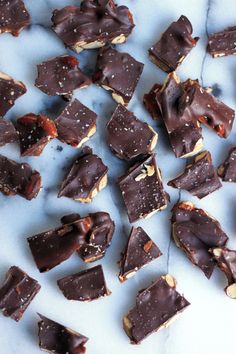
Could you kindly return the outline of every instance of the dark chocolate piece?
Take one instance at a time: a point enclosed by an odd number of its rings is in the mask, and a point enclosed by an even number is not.
[[[118,157],[122,159],[129,160],[151,153],[154,149],[157,143],[158,136],[156,132],[147,124],[137,119],[133,113],[129,111],[122,105],[118,105],[110,120],[107,125],[107,138],[108,144],[110,148],[114,153]]]
[[[147,157],[142,161],[131,167],[126,174],[119,179],[119,184],[128,214],[129,220],[132,223],[140,219],[150,217],[156,212],[166,208],[168,199],[168,197],[163,188],[160,171],[155,160],[155,154]]]
[[[17,141],[18,141],[18,135],[13,124],[11,122],[0,118],[0,147],[5,145],[9,143],[13,143]]]
[[[212,56],[214,58],[230,55],[235,55],[236,53],[236,27],[230,27],[221,32],[216,33],[212,34],[209,36],[208,45],[208,51]]]
[[[38,76],[35,82],[35,86],[37,87],[46,94],[52,96],[60,95],[66,97],[66,98],[70,97],[75,89],[86,87],[91,83],[90,79],[79,69],[79,61],[74,56],[64,55],[50,59],[38,65],[37,64]]]
[[[154,84],[150,91],[144,95],[143,100],[144,105],[146,109],[154,120],[160,120],[162,119],[162,115],[158,104],[157,103],[156,99],[157,97],[157,93],[161,90],[162,86],[163,85],[158,84]]]
[[[233,147],[229,152],[227,157],[223,164],[219,166],[218,170],[218,174],[222,179],[223,181],[228,182],[232,182],[236,183],[236,147]]]
[[[59,287],[63,294],[68,300],[87,301],[92,301],[102,297],[110,295],[110,291],[107,288],[102,267],[103,266],[99,265],[94,267],[80,272],[69,276],[64,277],[57,282]]]
[[[65,44],[67,46],[79,53],[84,49],[91,49],[101,47],[108,43],[113,44],[119,44],[124,43],[132,31],[134,26],[132,15],[126,6],[117,6],[113,0],[83,0],[81,4],[80,8],[75,6],[67,6],[59,10],[54,10],[52,18],[53,25],[52,28]]]
[[[0,308],[2,311],[4,316],[10,317],[16,321],[19,321],[30,304],[39,291],[41,287],[38,282],[34,279],[30,277],[22,270],[16,266],[12,266],[8,271],[6,275],[5,280],[3,284],[0,288]]]
[[[9,159],[1,154],[0,157],[0,192],[8,196],[16,195],[17,194],[29,200],[36,197],[40,191],[41,183],[41,178],[40,174],[36,170],[32,170],[31,166],[26,163],[21,163],[21,164]]]
[[[0,116],[4,116],[8,111],[8,110],[14,106],[16,100],[21,96],[27,92],[25,85],[20,81],[17,81],[12,78],[6,74],[1,72],[0,73]]]
[[[120,263],[120,269],[119,280],[122,282],[133,276],[137,271],[162,255],[161,251],[154,242],[141,227],[136,228],[132,228],[127,244]]]
[[[100,49],[98,56],[97,63],[96,72],[94,76],[94,81],[105,89],[111,92],[114,100],[123,105],[127,105],[131,99],[133,95],[143,70],[144,65],[141,63],[135,60],[132,56],[127,53],[119,52],[115,49],[110,47]]]
[[[229,238],[227,236],[223,231],[218,221],[207,214],[204,210],[196,208],[191,202],[182,202],[175,205],[172,211],[173,212],[171,220],[172,224],[172,236],[177,246],[183,250],[192,263],[200,268],[208,279],[210,278],[213,272],[215,265],[212,254],[208,251],[211,248],[224,246]]]
[[[151,60],[159,67],[163,70],[168,73],[174,71],[183,61],[189,53],[193,47],[195,47],[199,39],[198,37],[193,38],[192,35],[193,30],[190,22],[186,17],[182,15],[177,21],[172,23],[168,28],[162,35],[161,39],[154,45],[149,49],[149,55]]]
[[[48,142],[57,136],[57,130],[54,122],[47,117],[43,115],[36,115],[32,113],[29,113],[18,119],[16,123],[16,127],[19,134],[20,146],[22,156],[38,156],[42,153]]]
[[[30,16],[26,8],[25,9],[24,1],[20,0],[0,0],[0,33],[8,32],[12,34],[14,36],[18,36],[21,31],[30,24]]]
[[[85,344],[88,342],[88,338],[75,331],[68,328],[52,320],[51,320],[40,314],[38,314],[41,320],[38,324],[39,347],[42,350],[52,354],[85,354],[86,350]]]
[[[170,181],[168,183],[169,186],[180,189],[184,189],[188,191],[193,195],[201,199],[222,187],[222,185],[212,163],[212,160],[210,152],[205,151],[195,156],[193,161],[187,165],[185,171],[181,175]]]
[[[91,149],[85,147],[83,151],[74,163],[68,175],[62,184],[59,192],[58,197],[66,197],[71,198],[78,201],[82,203],[90,203],[97,193],[103,189],[107,184],[107,176],[108,168],[103,163],[101,159],[97,155],[93,154]]]
[[[138,292],[136,299],[136,304],[123,319],[123,323],[124,329],[133,344],[138,344],[148,336],[154,332],[156,332],[163,328],[167,328],[190,303],[176,291],[176,280],[170,275],[168,274],[160,278],[153,283],[147,288]]]
[[[61,141],[66,143],[74,147],[81,147],[91,136],[95,134],[96,130],[96,123],[97,115],[79,101],[76,99],[67,106],[55,121],[57,127],[58,133],[58,137]]]

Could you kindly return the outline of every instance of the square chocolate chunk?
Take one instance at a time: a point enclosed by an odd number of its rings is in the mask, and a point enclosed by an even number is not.
[[[227,157],[223,164],[219,166],[218,170],[218,174],[222,179],[225,182],[232,182],[236,183],[236,147],[233,147],[229,152]]]
[[[14,126],[11,122],[0,118],[0,147],[5,145],[9,143],[13,143],[17,141],[18,141],[18,135]]]
[[[230,27],[221,32],[216,33],[212,34],[209,36],[208,45],[208,51],[212,56],[214,58],[221,57],[229,55],[235,55],[236,53],[236,27]]]
[[[166,208],[168,199],[168,195],[164,191],[160,172],[155,160],[155,154],[147,157],[141,162],[137,163],[129,169],[127,173],[119,179],[119,184],[128,214],[129,220],[132,223],[140,219],[150,217],[156,212]]]
[[[20,0],[11,0],[9,1],[5,0],[1,0],[0,3],[0,33],[8,32],[12,34],[14,36],[18,36],[21,31],[22,30],[30,24],[30,16],[26,8],[25,9],[24,1]]]

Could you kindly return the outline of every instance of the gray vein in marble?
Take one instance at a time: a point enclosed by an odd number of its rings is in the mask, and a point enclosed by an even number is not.
[[[207,3],[206,13],[205,22],[205,33],[208,39],[209,35],[208,26],[208,21],[211,8],[212,0],[208,0]],[[206,50],[203,57],[202,65],[201,66],[201,70],[200,77],[202,86],[204,86],[204,81],[203,77],[204,75],[204,71],[206,59],[208,54]]]

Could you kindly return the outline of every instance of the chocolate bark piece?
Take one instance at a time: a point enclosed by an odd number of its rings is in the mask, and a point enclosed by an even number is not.
[[[96,72],[94,76],[94,82],[98,84],[107,90],[111,92],[113,99],[117,102],[123,105],[127,105],[131,99],[133,95],[143,70],[144,64],[141,63],[135,60],[132,56],[127,53],[119,52],[115,49],[110,47],[100,49],[98,56],[97,63]]]
[[[152,261],[160,257],[162,254],[160,250],[154,242],[141,227],[136,228],[132,228],[130,234],[124,253],[122,254],[122,258],[120,264],[120,269],[119,280],[122,282],[133,276],[137,271],[145,266]]]
[[[22,30],[30,24],[30,16],[22,0],[12,0],[8,1],[4,0],[0,0],[0,11],[1,15],[0,20],[0,33],[8,32],[12,34],[14,36],[18,36],[21,31]]]
[[[181,175],[170,181],[168,183],[169,186],[180,189],[184,189],[188,191],[193,195],[201,199],[205,197],[218,189],[222,187],[222,185],[212,163],[211,152],[205,151],[195,156],[193,161],[187,165],[185,171]]]
[[[86,350],[85,346],[88,340],[88,338],[79,333],[64,326],[40,314],[38,314],[41,319],[38,325],[38,329],[39,345],[40,349],[49,353],[54,354],[85,354]]]
[[[47,117],[41,114],[37,115],[33,114],[34,113],[29,113],[18,119],[16,123],[16,128],[19,134],[20,146],[22,156],[40,156],[49,141],[57,137],[57,130],[54,122]]]
[[[194,46],[198,43],[199,37],[192,38],[192,33],[193,31],[191,22],[186,17],[182,15],[177,21],[172,23],[168,28],[162,35],[161,39],[149,49],[149,54],[150,58],[157,66],[163,70],[168,73],[174,71],[183,61],[189,53]]]
[[[175,205],[171,212],[173,212],[171,220],[172,226],[172,236],[177,246],[183,250],[192,263],[200,268],[208,279],[210,278],[213,272],[215,265],[212,254],[208,251],[212,248],[224,246],[229,238],[227,236],[223,231],[219,222],[212,217],[203,210],[197,208],[190,202],[182,202]]]
[[[124,43],[133,30],[134,26],[132,15],[128,8],[125,6],[117,6],[113,0],[83,0],[81,4],[80,8],[75,6],[67,6],[59,10],[54,10],[52,18],[53,25],[52,28],[65,44],[67,46],[79,53],[84,49],[91,49],[101,47],[108,43],[113,44],[119,44]]]
[[[222,179],[223,181],[228,182],[232,182],[236,183],[236,147],[233,147],[229,152],[227,157],[225,161],[218,167],[218,174]]]
[[[164,192],[160,171],[156,163],[155,155],[153,154],[132,166],[124,176],[120,177],[119,184],[127,211],[130,223],[132,223],[140,219],[151,217],[155,213],[166,208],[168,199],[168,195]]]
[[[222,272],[224,272],[228,280],[228,285],[225,289],[226,294],[232,299],[236,299],[236,251],[228,249],[229,248],[223,247],[221,247],[217,248],[211,249],[215,260],[218,266]]]
[[[150,154],[154,149],[157,143],[158,136],[151,126],[137,119],[133,113],[129,111],[122,105],[118,105],[110,120],[107,125],[107,141],[110,148],[114,153],[118,157],[122,159],[129,160],[145,155]]]
[[[236,53],[236,27],[230,27],[224,30],[224,31],[212,34],[209,36],[208,45],[208,51],[212,56],[214,58],[230,55],[235,55]]]
[[[107,289],[106,283],[102,267],[103,266],[99,265],[94,267],[80,272],[69,276],[64,277],[57,282],[59,287],[63,294],[68,300],[85,301],[92,301],[102,297],[110,295],[111,292]]]
[[[41,63],[42,64],[37,65],[38,75],[35,82],[35,86],[39,88],[43,92],[48,95],[53,96],[59,95],[64,96],[67,98],[72,96],[74,90],[86,87],[90,85],[91,81],[79,68],[79,61],[75,57],[68,55],[62,55],[48,60]]]
[[[16,266],[12,266],[6,274],[5,280],[3,284],[0,288],[0,308],[2,311],[4,316],[9,317],[13,319],[18,322],[19,321],[30,304],[39,291],[41,287],[38,282],[27,274],[22,270]]]
[[[157,100],[157,93],[161,90],[162,86],[163,85],[158,84],[154,84],[150,91],[144,95],[143,100],[144,105],[146,109],[154,120],[162,120],[162,115],[158,104],[156,98]]]
[[[0,147],[5,145],[9,143],[13,143],[17,141],[18,139],[18,135],[13,124],[11,122],[0,118]]]
[[[12,196],[17,194],[24,198],[28,200],[37,197],[41,187],[41,177],[38,171],[32,169],[30,165],[26,163],[18,163],[0,154],[0,192],[8,196]]]
[[[153,283],[147,288],[138,292],[136,299],[136,304],[123,319],[123,323],[124,329],[133,344],[138,344],[148,336],[154,332],[156,332],[163,328],[166,328],[176,320],[179,315],[190,303],[176,291],[176,280],[170,275],[168,274],[161,277]]]
[[[20,81],[17,81],[8,75],[2,72],[0,72],[0,116],[4,116],[8,111],[8,110],[14,106],[16,100],[21,96],[27,92],[25,85]]]
[[[68,144],[74,147],[81,147],[91,136],[95,134],[96,130],[96,123],[97,115],[87,107],[85,106],[79,101],[76,98],[75,100],[67,105],[67,106],[55,121],[57,127],[59,140]]]
[[[73,199],[78,201],[82,203],[90,203],[97,193],[103,189],[107,184],[107,176],[108,168],[104,164],[102,160],[97,155],[93,154],[91,148],[85,147],[82,152],[74,163],[68,175],[62,184],[59,191],[58,197],[65,197]]]

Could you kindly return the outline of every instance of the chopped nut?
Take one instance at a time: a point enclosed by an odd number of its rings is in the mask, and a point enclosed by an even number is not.
[[[236,283],[234,283],[230,285],[225,289],[226,293],[230,298],[235,299],[236,299]]]
[[[151,248],[153,244],[153,242],[154,241],[150,240],[144,245],[144,250],[147,254]]]
[[[175,288],[177,283],[176,282],[175,278],[173,277],[169,274],[166,275],[161,277],[167,282],[168,285]]]

